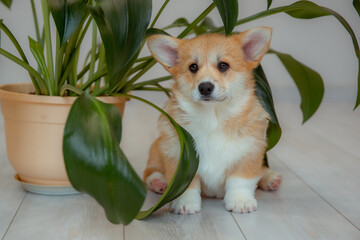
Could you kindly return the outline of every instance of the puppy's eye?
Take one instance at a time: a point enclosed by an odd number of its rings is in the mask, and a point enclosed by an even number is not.
[[[194,63],[189,66],[189,70],[193,73],[196,73],[198,70],[199,69],[197,64],[195,63]]]
[[[220,72],[224,72],[228,70],[229,66],[230,65],[225,62],[219,62],[217,67]]]

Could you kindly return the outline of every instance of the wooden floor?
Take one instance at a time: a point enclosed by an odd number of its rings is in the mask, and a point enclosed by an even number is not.
[[[269,153],[270,167],[283,174],[283,184],[279,191],[271,192],[257,191],[258,211],[251,214],[235,214],[225,211],[222,200],[214,199],[204,199],[201,213],[189,216],[180,216],[168,213],[166,207],[143,221],[133,221],[129,226],[113,225],[107,221],[101,208],[92,198],[83,194],[56,197],[26,193],[13,178],[15,172],[7,161],[4,139],[2,116],[0,123],[0,239],[9,240],[33,239],[37,240],[68,239],[190,239],[287,239],[339,239],[343,240],[360,239],[360,110],[352,111],[353,103],[328,103],[323,105],[315,116],[303,126],[301,126],[301,114],[297,103],[281,103],[276,106],[283,129],[283,136],[279,145]],[[124,122],[125,127],[122,147],[140,175],[145,167],[147,152],[151,142],[157,135],[156,127],[157,113],[153,110],[131,99],[126,108]],[[145,207],[150,207],[158,196],[149,192]],[[165,98],[159,97],[155,101],[161,104]]]

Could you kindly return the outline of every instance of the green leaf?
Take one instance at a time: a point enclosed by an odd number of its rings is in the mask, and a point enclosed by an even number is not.
[[[196,35],[200,35],[206,33],[210,30],[214,30],[216,28],[211,18],[207,17],[206,17],[199,26],[195,26],[194,29],[193,29]]]
[[[294,59],[291,55],[273,51],[269,53],[275,53],[283,64],[291,76],[295,83],[298,89],[301,96],[301,109],[303,113],[303,123],[305,123],[316,111],[320,105],[323,98],[324,92],[324,86],[323,81],[321,77],[317,72],[298,61]]]
[[[268,151],[274,147],[280,139],[281,135],[281,128],[278,121],[275,110],[274,105],[271,89],[265,74],[261,65],[259,65],[254,71],[255,83],[255,87],[256,93],[265,110],[267,111],[270,116],[270,119],[267,130],[267,139],[268,143],[267,150]],[[265,157],[265,164],[267,160]]]
[[[0,2],[1,2],[7,7],[10,9],[12,2],[12,0],[0,0]]]
[[[44,54],[43,49],[39,43],[30,37],[29,38],[29,43],[30,49],[35,59],[38,64],[39,69],[45,80],[47,84],[47,87],[49,87],[49,83],[50,79],[49,71],[47,67],[45,58]]]
[[[83,19],[87,17],[88,13],[85,0],[48,0],[50,10],[60,37],[61,44],[65,43],[73,34],[76,31]]]
[[[170,34],[165,31],[161,29],[155,28],[151,28],[147,29],[146,33],[145,38],[147,38],[153,35],[159,34],[163,35],[167,35],[170,36]]]
[[[179,18],[175,20],[172,24],[172,25],[176,26],[174,25],[181,27],[185,27],[189,25],[190,24],[187,19],[183,18]]]
[[[312,2],[308,1],[299,1],[292,4],[287,7],[285,7],[284,12],[291,16],[295,18],[306,19],[318,18],[319,17],[326,16],[330,15],[330,14],[325,7],[322,7]]]
[[[183,18],[179,18],[177,19],[171,24],[161,29],[165,30],[170,28],[179,27],[187,27],[191,24],[186,20],[188,19]]]
[[[261,65],[259,65],[254,71],[255,83],[255,87],[256,93],[262,104],[265,110],[267,111],[271,118],[272,119],[269,120],[275,124],[279,124],[276,114],[271,89]]]
[[[272,0],[267,0],[267,8],[268,10],[271,6],[272,2]]]
[[[199,26],[204,28],[207,29],[211,30],[216,28],[216,27],[213,21],[210,17],[206,17]]]
[[[230,34],[234,28],[238,17],[238,1],[236,0],[213,0],[216,5],[224,24],[226,36]]]
[[[270,121],[269,122],[267,130],[267,141],[268,143],[267,147],[267,151],[271,150],[278,142],[280,140],[282,133],[282,131],[280,125],[274,123]]]
[[[181,195],[188,187],[196,173],[199,161],[193,143],[193,139],[189,133],[175,122],[170,116],[161,109],[153,104],[145,100],[138,97],[124,94],[116,94],[122,96],[139,100],[155,108],[167,117],[179,136],[179,140],[181,147],[181,152],[178,167],[167,189],[158,202],[153,207],[146,211],[139,211],[144,200],[146,192],[144,184],[132,168],[119,146],[121,135],[121,117],[119,112],[114,106],[102,103],[84,92],[74,103],[69,114],[65,129],[63,144],[63,150],[66,168],[70,181],[77,190],[88,193],[92,196],[102,205],[105,210],[107,218],[114,223],[120,223],[129,224],[136,214],[136,219],[142,219],[163,206]]]
[[[87,5],[97,24],[105,47],[106,57],[106,61],[108,69],[110,89],[111,92],[117,87],[124,78],[124,76],[127,72],[128,63],[133,62],[133,57],[137,54],[144,39],[147,27],[150,21],[152,6],[151,0],[100,0],[98,8]]]
[[[140,178],[132,168],[123,152],[119,147],[121,136],[121,115],[119,111],[115,106],[103,103],[97,100],[84,92],[73,104],[66,123],[63,144],[63,150],[65,163],[68,175],[72,184],[78,191],[85,192],[94,197],[104,209],[107,217],[113,223],[118,223],[129,224],[135,217],[139,211],[144,201],[146,194],[146,189],[144,184]]]
[[[359,16],[360,16],[360,0],[353,0],[353,5]]]

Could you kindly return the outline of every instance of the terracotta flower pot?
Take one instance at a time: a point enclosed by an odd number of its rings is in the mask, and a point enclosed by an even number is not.
[[[12,166],[16,170],[21,181],[26,183],[39,185],[70,186],[64,163],[62,149],[62,142],[65,123],[72,104],[76,98],[74,97],[63,97],[41,96],[30,94],[35,91],[31,83],[23,84],[10,84],[0,86],[0,93],[1,107],[4,118],[7,152],[8,158]],[[104,102],[113,104],[120,109],[122,116],[127,98],[120,97],[99,97],[98,99]]]

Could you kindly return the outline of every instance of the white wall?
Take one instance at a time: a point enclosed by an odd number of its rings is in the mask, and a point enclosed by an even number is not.
[[[292,54],[295,58],[318,71],[324,79],[326,88],[325,99],[329,100],[345,100],[354,103],[356,95],[357,61],[353,48],[350,36],[338,21],[333,17],[329,16],[311,20],[301,20],[292,18],[282,13],[240,26],[235,30],[242,31],[252,27],[262,25],[270,26],[274,29],[271,47],[279,51]],[[19,40],[34,67],[35,63],[29,50],[27,36],[35,37],[35,31],[33,25],[30,1],[15,0],[11,11],[7,10],[4,6],[0,5],[0,19],[5,19],[5,22]],[[276,101],[289,100],[299,101],[299,97],[294,84],[292,80],[277,58],[268,54],[263,60],[263,65],[273,90]],[[157,26],[162,27],[181,17],[186,17],[190,22],[213,1],[209,0],[171,0],[164,13],[159,19]],[[358,38],[360,34],[360,19],[352,5],[352,0],[313,0],[317,4],[329,7],[341,14],[351,25]],[[0,84],[12,82],[20,82],[29,81],[27,73],[15,64],[0,56]],[[266,9],[267,0],[239,0],[239,19]],[[156,66],[142,79],[148,79],[166,74],[160,66]],[[15,52],[8,39],[2,34],[1,48]],[[296,1],[284,0],[273,0],[273,7],[287,5]],[[153,18],[164,0],[153,0]],[[221,23],[220,17],[215,9],[210,15],[219,26]],[[173,31],[170,33],[175,34],[180,31]],[[39,7],[38,14],[42,14]],[[36,1],[40,6],[40,0]],[[90,46],[90,41],[86,42]]]

